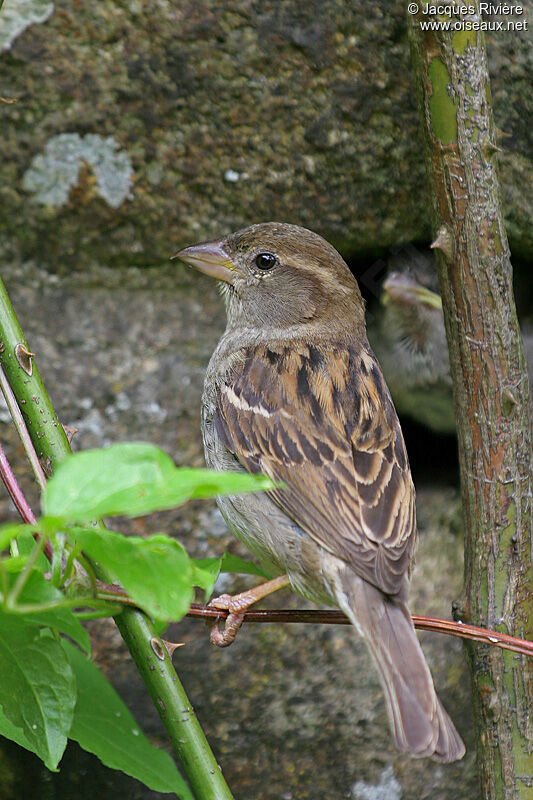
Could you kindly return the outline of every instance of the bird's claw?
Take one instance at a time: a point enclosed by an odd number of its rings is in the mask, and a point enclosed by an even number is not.
[[[219,626],[222,620],[217,617],[212,624],[210,635],[210,639],[211,643],[219,647],[226,647],[233,643],[236,637],[238,631],[244,621],[245,613],[249,606],[254,603],[254,597],[249,597],[245,591],[239,595],[234,595],[224,594],[215,598],[209,603],[209,607],[219,610],[224,610],[229,612],[224,621],[224,626],[221,630]]]
[[[236,595],[222,594],[209,602],[209,606],[218,610],[227,610],[230,614],[243,612],[251,605],[255,602],[255,597],[246,592]]]
[[[225,647],[231,644],[235,639],[236,635],[244,620],[246,612],[254,603],[286,585],[290,581],[286,575],[281,575],[267,582],[260,584],[237,595],[224,594],[211,600],[209,607],[229,612],[225,620],[224,628],[220,630],[219,625],[222,619],[218,616],[211,624],[210,641],[218,647]]]
[[[226,647],[232,644],[236,637],[237,633],[243,622],[245,615],[245,611],[239,611],[228,614],[224,621],[224,626],[221,630],[219,627],[221,621],[218,617],[211,623],[210,642],[219,647]]]

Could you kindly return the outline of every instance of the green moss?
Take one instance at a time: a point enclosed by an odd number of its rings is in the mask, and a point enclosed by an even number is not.
[[[457,141],[457,122],[456,115],[458,102],[451,99],[448,89],[451,79],[445,64],[439,58],[433,58],[429,67],[429,76],[432,87],[432,92],[429,102],[429,108],[433,133],[443,145]]]
[[[481,605],[479,611],[482,616],[484,612],[488,607],[488,570],[485,570],[480,578],[480,603]]]
[[[493,244],[495,252],[499,255],[501,254],[503,249],[498,225],[496,220],[494,220],[490,228],[492,235]]]
[[[494,779],[494,797],[499,798],[504,798],[504,791],[501,760],[498,748],[493,748],[494,767],[493,771]]]
[[[502,400],[502,412],[505,417],[509,417],[512,413],[516,407],[516,403],[510,394],[504,393]]]
[[[500,567],[495,570],[494,583],[494,600],[497,617],[503,617],[503,613],[506,593],[509,585],[509,578],[505,555],[512,547],[512,538],[516,533],[516,504],[510,497],[510,501],[506,511],[507,525],[502,531],[499,537],[499,550],[502,555],[503,559],[500,563]],[[502,632],[508,632],[505,626],[496,626],[496,630],[502,630]]]
[[[528,777],[533,773],[533,756],[527,751],[528,745],[526,740],[517,723],[517,716],[513,715],[512,735],[514,768],[516,777],[515,786],[517,800],[531,800],[531,786],[519,778],[523,777],[528,782]],[[525,697],[520,700],[516,695],[525,690],[522,681],[513,682],[513,673],[517,668],[516,657],[512,652],[503,650],[502,653],[505,664],[506,683],[512,703],[517,706],[524,702]]]
[[[452,37],[452,47],[456,53],[461,54],[465,53],[467,46],[476,47],[476,31],[457,31]]]

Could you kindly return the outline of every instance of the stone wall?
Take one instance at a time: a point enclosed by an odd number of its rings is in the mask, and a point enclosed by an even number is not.
[[[376,255],[386,247],[429,239],[428,206],[414,87],[410,69],[403,4],[378,1],[298,0],[181,0],[177,1],[103,0],[99,3],[37,0],[6,0],[2,15],[17,7],[28,19],[0,27],[0,96],[17,102],[1,103],[0,186],[2,248],[22,257],[36,256],[52,270],[89,269],[94,263],[136,265],[161,263],[180,247],[254,222],[274,219],[303,224],[325,235],[347,256]],[[533,254],[531,87],[533,52],[527,33],[495,32],[488,41],[496,122],[505,133],[499,158],[509,232],[514,253],[523,258]],[[35,18],[45,22],[22,28]]]

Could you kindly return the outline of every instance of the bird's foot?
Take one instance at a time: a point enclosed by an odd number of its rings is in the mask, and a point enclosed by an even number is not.
[[[209,606],[221,610],[228,610],[223,630],[219,628],[220,618],[216,618],[211,628],[210,637],[211,643],[219,647],[227,647],[235,640],[237,633],[243,622],[247,609],[257,601],[288,584],[289,580],[286,574],[265,582],[237,595],[224,594],[210,601]]]
[[[219,610],[226,610],[229,612],[225,620],[223,629],[219,628],[220,618],[215,620],[210,632],[210,639],[211,643],[219,647],[226,647],[233,643],[236,637],[237,633],[243,622],[246,611],[255,601],[255,597],[251,596],[249,592],[244,592],[234,596],[224,594],[214,599],[209,603],[209,607],[213,607]]]
[[[226,647],[232,644],[236,637],[238,631],[244,621],[245,611],[234,613],[229,613],[224,622],[224,626],[221,630],[219,626],[220,622],[220,618],[215,619],[211,624],[210,637],[210,643],[219,647]]]

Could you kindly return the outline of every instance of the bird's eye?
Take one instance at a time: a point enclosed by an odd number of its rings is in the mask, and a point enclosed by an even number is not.
[[[256,257],[254,262],[256,267],[261,270],[268,270],[274,267],[278,262],[277,257],[273,254],[269,252],[260,252]]]

